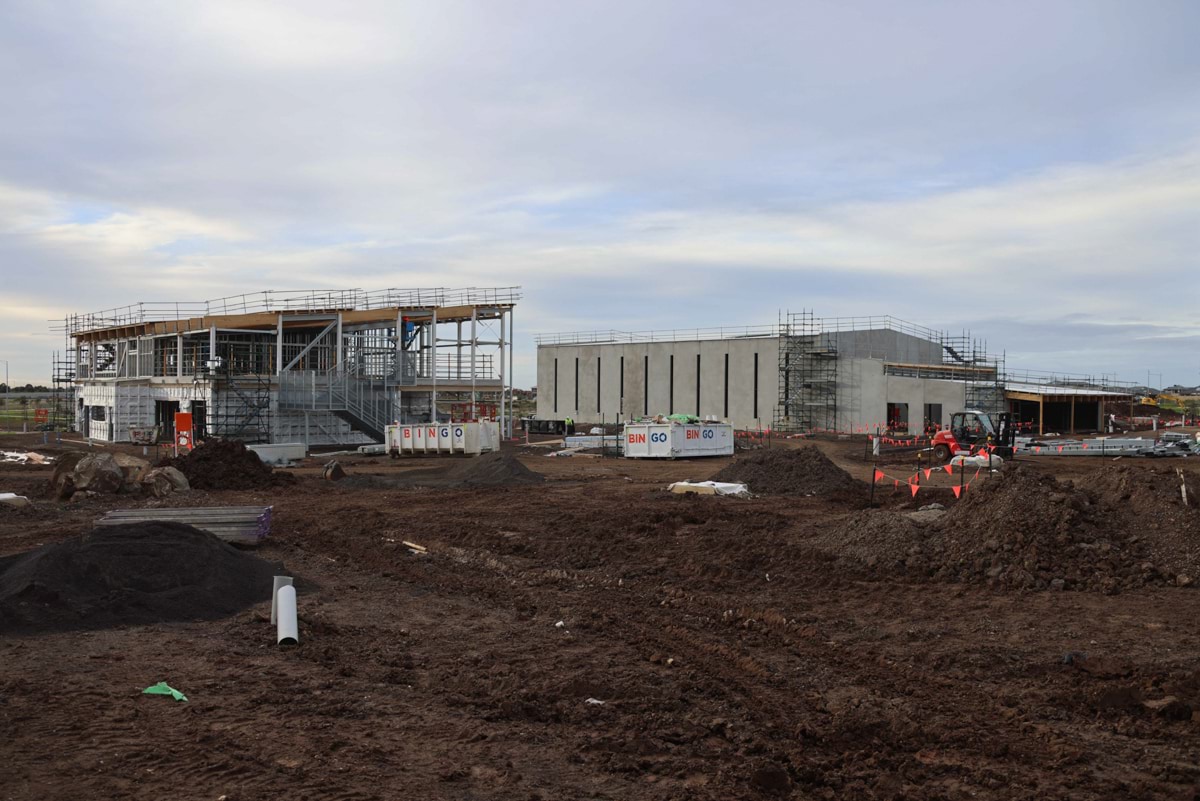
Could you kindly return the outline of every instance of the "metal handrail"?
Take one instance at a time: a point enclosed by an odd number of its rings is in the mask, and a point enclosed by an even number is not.
[[[382,308],[431,308],[462,305],[514,305],[521,297],[520,286],[486,288],[475,287],[454,289],[440,288],[401,289],[395,288],[367,291],[358,288],[339,290],[268,290],[196,302],[170,302],[144,301],[95,312],[69,315],[64,319],[67,332],[73,334],[82,331],[152,322],[218,315],[227,315],[279,311],[307,311],[362,310]]]

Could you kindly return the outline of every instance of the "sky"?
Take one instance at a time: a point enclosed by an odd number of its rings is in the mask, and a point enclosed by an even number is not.
[[[0,2],[0,354],[15,384],[48,380],[51,352],[64,346],[48,320],[140,301],[192,301],[266,289],[522,286],[517,312],[516,384],[534,383],[535,333],[614,329],[626,331],[770,324],[789,309],[827,317],[888,314],[938,330],[973,331],[1014,368],[1112,376],[1157,385],[1200,384],[1200,4],[1191,0],[955,2],[784,1],[360,2]]]

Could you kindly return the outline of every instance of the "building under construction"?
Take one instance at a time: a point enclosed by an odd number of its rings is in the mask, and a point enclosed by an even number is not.
[[[129,442],[131,430],[158,427],[163,441],[172,437],[175,412],[191,412],[197,434],[260,442],[355,445],[382,441],[386,424],[495,418],[510,432],[513,312],[520,291],[512,288],[412,289],[265,292],[194,303],[140,303],[107,311],[69,316],[65,321],[66,351],[55,370],[75,387],[75,428],[91,439]]]
[[[727,420],[740,429],[771,429],[782,432],[887,430],[914,432],[947,424],[953,413],[967,408],[993,412],[1009,409],[1038,417],[1035,430],[1042,430],[1047,420],[1070,422],[1069,430],[1100,430],[1106,401],[1127,397],[1085,379],[1066,382],[1051,377],[1031,388],[1025,381],[1017,398],[1008,391],[1003,355],[989,353],[986,343],[967,332],[952,335],[890,317],[820,318],[805,312],[782,314],[774,326],[627,333],[610,331],[545,335],[538,338],[538,417],[612,422],[656,414],[690,414]],[[1033,409],[1026,400],[1039,388],[1052,398]]]

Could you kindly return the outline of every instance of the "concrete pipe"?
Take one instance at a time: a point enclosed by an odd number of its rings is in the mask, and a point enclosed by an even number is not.
[[[283,586],[289,586],[293,585],[293,578],[289,576],[273,576],[272,602],[270,624],[277,624],[277,597],[279,589]]]
[[[296,594],[294,586],[284,585],[277,592],[277,645],[298,645],[298,631]]]

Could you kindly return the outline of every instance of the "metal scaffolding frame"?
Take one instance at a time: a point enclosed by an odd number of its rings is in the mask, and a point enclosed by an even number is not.
[[[779,321],[779,399],[772,428],[777,431],[796,432],[835,428],[837,409],[838,364],[836,341],[824,331],[821,318],[815,318],[811,310],[795,313],[781,313]]]
[[[388,423],[448,421],[450,404],[457,401],[498,409],[506,437],[512,433],[513,313],[519,294],[515,286],[495,289],[266,292],[197,303],[141,303],[97,313],[69,316],[62,325],[74,357],[68,382],[77,387],[101,386],[114,387],[147,386],[160,394],[164,388],[203,387],[211,390],[205,414],[209,434],[252,441],[270,441],[309,432],[310,423],[327,432],[337,428],[331,416],[348,424],[355,437],[380,441]]]

